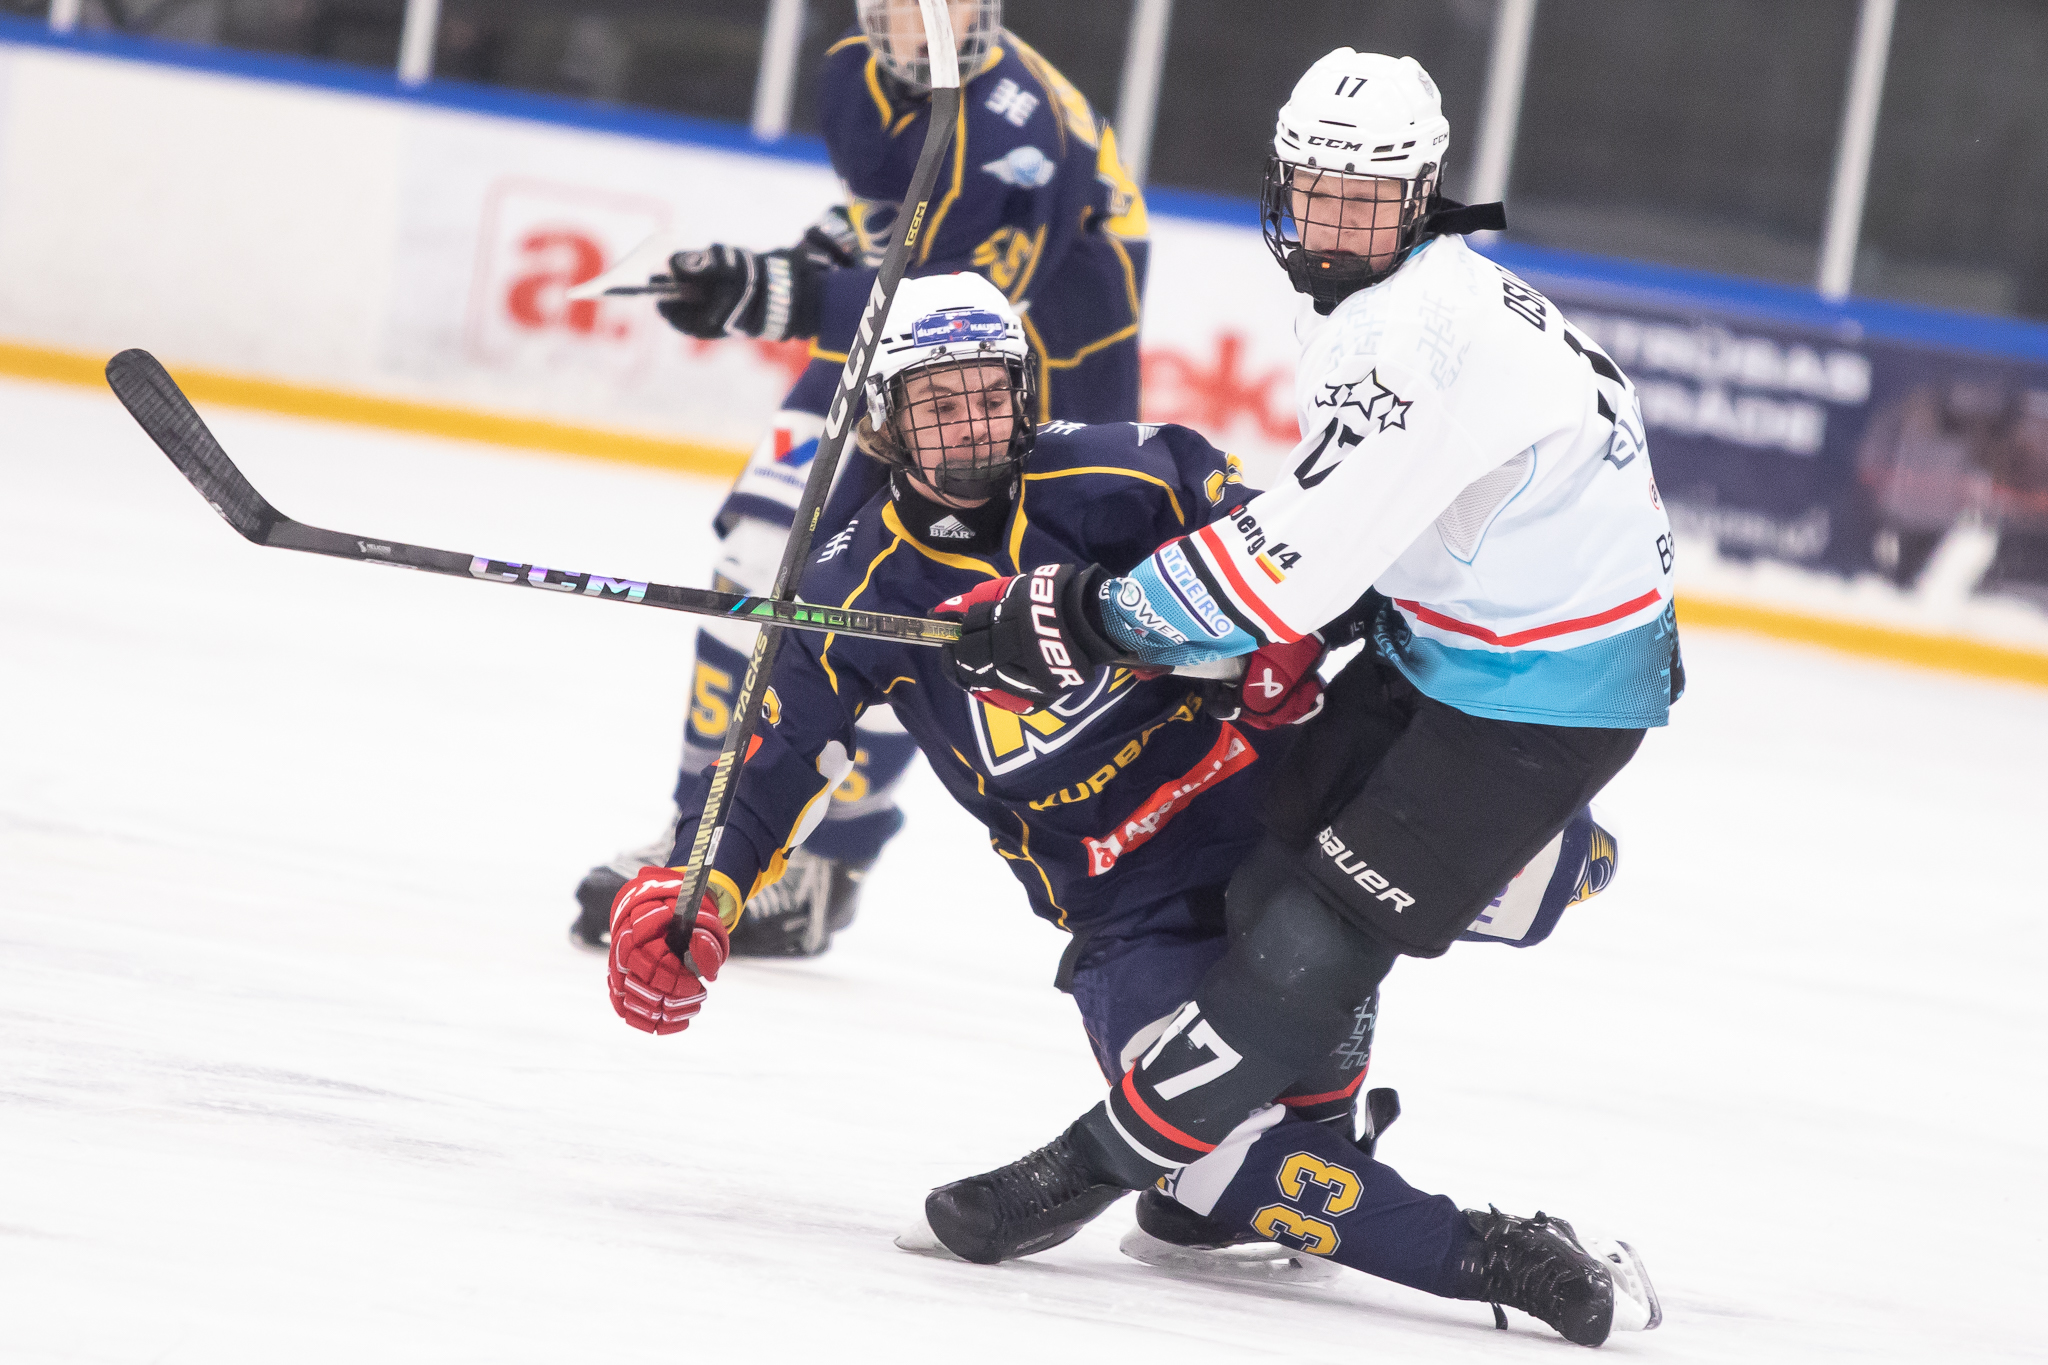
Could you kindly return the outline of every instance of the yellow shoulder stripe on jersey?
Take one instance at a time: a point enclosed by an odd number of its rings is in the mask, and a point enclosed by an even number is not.
[[[1044,64],[1036,52],[1021,40],[1013,37],[1012,41],[1016,49],[1019,60],[1031,77],[1040,85],[1046,104],[1056,111],[1052,121],[1058,141],[1058,158],[1064,158],[1068,134],[1067,121],[1060,112],[1060,98],[1041,68]]]
[[[916,679],[903,675],[897,675],[881,690],[881,695],[888,696],[895,686],[900,683],[906,683],[916,686]]]
[[[1006,576],[992,564],[984,560],[937,550],[922,543],[909,533],[898,516],[893,504],[885,504],[881,517],[885,526],[898,540],[931,560],[955,568],[980,573],[993,579]],[[850,607],[853,601],[850,597],[842,606]]]
[[[919,111],[913,109],[900,116],[890,130],[889,134],[892,139],[900,135],[915,119]]]
[[[942,223],[948,212],[961,195],[964,184],[968,135],[968,122],[963,118],[957,123],[953,140],[954,160],[951,186],[924,228],[925,237],[919,251],[918,260],[920,265],[928,263]]]
[[[821,360],[831,363],[844,365],[848,353],[831,351],[823,348],[814,338],[810,344],[808,354],[811,360]]]
[[[890,544],[874,556],[859,584],[840,604],[842,609],[851,608],[867,589],[878,567],[901,545],[910,542],[899,521],[891,528],[895,537]],[[829,651],[837,636],[837,632],[828,632],[819,651],[819,661],[835,694],[840,690],[836,672],[829,663]],[[885,509],[885,522],[889,512],[894,509]]]
[[[1026,482],[1093,474],[1125,477],[1150,483],[1165,491],[1178,521],[1185,527],[1187,523],[1186,515],[1172,486],[1156,476],[1129,468],[1109,466],[1085,466],[1070,469],[1028,473],[1024,476]]]
[[[878,57],[870,55],[863,69],[864,78],[869,92],[877,109],[880,126],[886,129],[890,126],[893,109],[880,85]]]
[[[866,44],[867,40],[864,34],[856,34],[838,40],[829,47],[825,55],[829,57],[841,51],[853,46]]]

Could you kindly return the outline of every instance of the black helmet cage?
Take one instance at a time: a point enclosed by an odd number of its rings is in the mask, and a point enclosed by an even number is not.
[[[1262,235],[1272,255],[1287,273],[1294,288],[1327,306],[1390,276],[1422,242],[1423,225],[1437,189],[1438,165],[1430,162],[1413,179],[1358,174],[1282,160],[1278,155],[1269,154],[1261,194]],[[1375,270],[1368,258],[1354,254],[1310,251],[1303,244],[1303,226],[1341,227],[1341,221],[1325,221],[1316,215],[1321,205],[1334,205],[1340,214],[1344,196],[1322,186],[1326,176],[1337,181],[1397,179],[1404,185],[1396,251],[1390,262]],[[1306,193],[1306,221],[1296,213],[1295,193]],[[1312,177],[1305,186],[1296,182],[1297,173]]]
[[[875,421],[872,411],[859,428],[863,446],[877,458],[902,467],[942,493],[959,498],[983,498],[1000,491],[1017,473],[1036,442],[1037,359],[1034,353],[1021,358],[990,350],[984,354],[951,355],[905,370],[887,381],[888,411],[886,421]],[[994,386],[985,378],[996,363],[1002,364],[1013,414],[1009,440],[998,447],[986,416],[939,418],[933,397],[912,404],[908,397],[908,381],[951,371],[973,377],[948,397],[967,399]],[[972,446],[946,448],[947,457],[937,469],[924,468],[917,460],[911,433],[935,428],[966,425],[976,438]],[[935,438],[924,444],[937,449],[942,443]],[[966,458],[953,458],[956,451],[965,449]]]

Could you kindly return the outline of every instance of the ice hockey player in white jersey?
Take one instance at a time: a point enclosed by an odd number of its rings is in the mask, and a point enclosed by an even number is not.
[[[1267,836],[1230,888],[1231,949],[1208,972],[1169,1033],[1055,1143],[1015,1164],[932,1192],[925,1213],[941,1242],[1024,1247],[1092,1187],[1142,1188],[1209,1155],[1335,1037],[1400,956],[1440,956],[1502,878],[1540,847],[1633,756],[1647,727],[1662,725],[1683,687],[1672,602],[1672,547],[1630,381],[1538,291],[1468,248],[1460,234],[1505,222],[1499,205],[1465,209],[1436,194],[1450,139],[1436,87],[1417,63],[1340,48],[1311,66],[1280,113],[1261,200],[1267,244],[1312,306],[1295,386],[1303,440],[1263,493],[1116,577],[1093,565],[1046,565],[984,594],[949,656],[962,686],[1050,704],[1118,657],[1163,665],[1206,661],[1308,638],[1369,643],[1332,684],[1261,812]],[[1604,1306],[1566,1334],[1589,1345],[1654,1319],[1618,1274],[1554,1225],[1519,1248]],[[1047,1192],[1028,1210],[988,1196],[1021,1187]]]

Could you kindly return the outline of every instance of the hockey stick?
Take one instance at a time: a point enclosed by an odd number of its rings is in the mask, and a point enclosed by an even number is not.
[[[539,565],[368,538],[306,525],[283,514],[265,499],[232,461],[173,379],[149,353],[133,348],[111,359],[106,372],[110,386],[144,430],[207,502],[238,533],[255,544],[617,602],[869,638],[937,646],[959,639],[960,627],[956,621],[813,606],[796,601],[691,588],[549,568]]]
[[[946,0],[919,0],[931,73],[930,114],[922,148],[892,236],[848,354],[769,595],[777,600],[793,595],[857,412],[857,402],[893,299],[921,233],[942,162],[952,142],[962,103],[956,44]],[[713,858],[737,789],[737,774],[754,731],[762,693],[779,653],[784,632],[771,625],[759,631],[750,661],[730,713],[731,719],[693,839],[668,941],[692,974],[703,977],[689,953],[690,938]],[[735,926],[743,905],[718,904],[728,928]]]

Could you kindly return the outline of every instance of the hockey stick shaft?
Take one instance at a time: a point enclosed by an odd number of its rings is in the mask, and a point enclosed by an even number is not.
[[[919,0],[932,76],[929,117],[920,154],[891,239],[848,352],[770,593],[777,600],[794,594],[839,462],[856,419],[860,395],[894,295],[919,241],[943,160],[955,136],[962,100],[955,39],[946,0]],[[761,696],[780,651],[784,632],[770,625],[759,632],[748,666],[730,712],[731,719],[693,838],[669,942],[693,974],[703,977],[689,953],[691,929],[709,877],[711,863],[737,791],[739,770],[755,730]],[[719,906],[728,928],[735,927],[742,905]]]
[[[230,459],[171,376],[146,351],[128,350],[113,358],[106,369],[110,386],[146,432],[201,495],[240,535],[259,545],[633,605],[868,638],[937,646],[959,639],[958,622],[913,616],[820,607],[779,598],[729,593],[551,568],[537,564],[444,550],[323,529],[293,520],[270,504]]]
[[[110,386],[142,427],[198,492],[237,532],[254,544],[449,576],[744,622],[934,647],[957,642],[962,630],[957,620],[814,605],[795,600],[714,591],[606,575],[556,569],[533,563],[468,554],[319,528],[291,519],[271,505],[233,462],[164,367],[146,351],[131,349],[112,358],[106,371]],[[1204,677],[1225,676],[1210,665],[1174,670]]]

